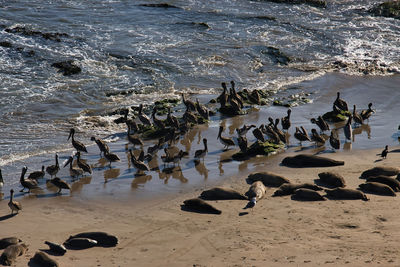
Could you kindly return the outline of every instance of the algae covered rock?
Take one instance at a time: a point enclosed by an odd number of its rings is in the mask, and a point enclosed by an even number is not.
[[[284,146],[284,144],[283,143],[277,144],[272,143],[268,141],[264,142],[258,141],[254,143],[248,148],[247,152],[243,152],[241,151],[232,155],[233,160],[245,160],[251,157],[253,157],[259,155],[269,155],[273,153],[275,153],[281,150],[283,150]]]
[[[338,113],[334,111],[329,111],[331,112],[327,112],[322,116],[324,120],[326,120],[330,122],[337,122],[346,121],[351,114],[351,112],[347,111],[340,111],[340,113]]]

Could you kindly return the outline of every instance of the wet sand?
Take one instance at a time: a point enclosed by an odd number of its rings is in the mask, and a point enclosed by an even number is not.
[[[292,154],[301,153],[319,154],[346,162],[344,166],[329,168],[342,174],[345,178],[349,188],[355,188],[363,181],[358,178],[362,171],[376,165],[397,166],[400,153],[389,153],[388,159],[380,161],[377,155],[387,143],[390,151],[398,149],[396,106],[395,100],[400,92],[397,87],[400,76],[367,78],[331,74],[316,80],[303,83],[296,90],[313,91],[314,103],[293,108],[291,135],[295,126],[302,125],[308,130],[314,127],[309,120],[329,110],[338,89],[347,102],[364,108],[372,101],[377,112],[371,119],[369,125],[355,130],[356,135],[352,143],[348,143],[338,152],[334,153],[328,145],[319,149],[309,143],[300,148],[293,136],[287,152],[267,157],[259,157],[243,162],[227,161],[228,157],[238,149],[223,151],[223,147],[215,138],[220,124],[227,126],[224,135],[234,136],[234,128],[247,124],[257,124],[266,123],[268,117],[284,117],[287,108],[274,106],[251,111],[249,115],[223,119],[215,118],[207,125],[194,128],[177,146],[191,152],[172,173],[163,172],[161,160],[153,166],[160,166],[161,171],[153,171],[141,176],[137,176],[127,157],[124,137],[111,144],[111,151],[120,155],[121,161],[109,169],[99,156],[97,146],[90,146],[88,154],[84,156],[94,169],[93,175],[76,181],[69,178],[67,167],[60,172],[60,176],[72,185],[72,192],[65,191],[60,197],[54,194],[54,189],[41,182],[43,190],[30,195],[17,193],[16,199],[22,203],[23,209],[19,215],[8,218],[8,192],[11,187],[17,188],[20,169],[25,164],[30,167],[29,172],[54,163],[53,155],[44,154],[40,157],[26,159],[22,162],[14,162],[3,171],[5,178],[16,177],[16,181],[6,184],[2,191],[6,197],[1,202],[2,236],[17,236],[30,245],[26,256],[19,258],[16,266],[24,266],[38,249],[45,249],[44,241],[63,242],[72,234],[84,231],[105,231],[118,236],[121,243],[115,248],[95,248],[79,251],[69,251],[62,257],[55,257],[64,266],[128,266],[133,263],[139,266],[153,265],[158,266],[186,266],[190,265],[207,266],[246,266],[317,265],[331,263],[338,265],[348,264],[355,266],[367,264],[398,265],[396,244],[400,238],[396,233],[400,224],[396,222],[398,198],[369,195],[372,201],[344,201],[304,202],[292,201],[290,197],[270,198],[275,189],[268,188],[266,199],[260,201],[253,210],[242,210],[247,201],[212,201],[213,205],[223,211],[221,215],[198,214],[179,210],[183,200],[197,196],[204,190],[216,185],[222,185],[245,193],[249,186],[244,180],[250,172],[268,170],[286,176],[295,182],[312,182],[324,168],[297,169],[284,167],[279,165],[282,158]],[[196,166],[193,161],[194,150],[202,148],[201,140],[204,136],[209,139],[209,152],[204,162]],[[64,151],[59,153],[62,162],[72,151]],[[394,101],[389,101],[382,95],[391,92]],[[248,133],[249,140],[254,141],[252,135]],[[343,144],[343,133],[339,132]]]

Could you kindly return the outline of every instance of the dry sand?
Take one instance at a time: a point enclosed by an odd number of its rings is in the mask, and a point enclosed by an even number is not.
[[[320,265],[339,266],[362,266],[366,265],[399,266],[400,219],[398,215],[400,211],[400,197],[388,197],[368,194],[370,201],[352,200],[343,201],[303,202],[291,200],[289,196],[271,198],[275,188],[268,188],[267,195],[251,210],[242,210],[247,201],[208,201],[223,212],[220,216],[182,211],[179,207],[185,199],[198,196],[203,191],[199,189],[174,196],[168,196],[138,203],[127,200],[115,200],[95,199],[87,200],[65,196],[51,198],[22,200],[23,209],[20,214],[11,218],[2,217],[1,226],[1,237],[18,236],[30,246],[26,255],[19,257],[15,266],[25,266],[37,250],[46,249],[45,240],[62,243],[72,234],[87,231],[103,231],[119,236],[120,243],[114,248],[92,248],[84,250],[70,250],[62,257],[51,256],[63,266],[316,266]],[[294,182],[313,182],[319,172],[328,170],[337,171],[345,177],[348,188],[355,188],[364,181],[359,178],[361,172],[374,166],[397,166],[400,159],[400,153],[395,152],[389,153],[388,158],[380,161],[377,155],[382,149],[323,154],[330,158],[344,160],[345,166],[325,168],[290,168],[278,165],[282,158],[299,152],[284,153],[270,158],[268,164],[260,169],[274,172],[289,178]],[[225,179],[222,186],[245,192],[249,186],[245,181],[246,175]],[[7,213],[5,199],[1,203],[3,215]]]

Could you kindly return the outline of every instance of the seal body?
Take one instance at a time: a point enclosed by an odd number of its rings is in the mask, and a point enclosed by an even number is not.
[[[399,174],[400,173],[400,169],[395,167],[383,166],[379,166],[367,170],[362,173],[361,176],[362,179],[366,179],[371,177],[383,175],[386,176],[394,176]]]
[[[192,198],[194,199],[189,199],[184,201],[184,205],[183,208],[188,210],[201,213],[219,214],[223,213],[222,212],[214,207],[203,200],[199,198]]]
[[[392,191],[399,192],[400,190],[400,182],[394,178],[393,178],[386,176],[381,175],[375,177],[367,178],[367,182],[376,182],[388,185],[389,186],[394,190]]]
[[[45,241],[45,245],[46,243],[49,247],[50,248],[48,249],[54,253],[61,254],[59,255],[64,255],[67,251],[64,245],[59,244],[47,241]]]
[[[360,184],[359,186],[360,188],[365,191],[381,195],[390,196],[396,196],[396,194],[393,190],[392,188],[387,185],[375,182],[367,182],[363,184]]]
[[[75,235],[69,238],[87,238],[93,240],[95,240],[97,242],[97,246],[108,247],[113,247],[117,245],[118,243],[118,239],[116,236],[103,232],[84,232]]]
[[[37,251],[32,259],[33,263],[34,262],[40,266],[43,267],[57,267],[59,266],[57,262],[53,259],[51,258],[45,253],[41,251]]]
[[[16,244],[8,246],[3,252],[0,257],[0,262],[5,265],[7,266],[11,266],[13,264],[17,257],[22,255],[28,250],[27,245],[23,243],[18,243],[20,244]]]
[[[300,168],[305,167],[327,167],[344,165],[344,161],[339,161],[319,156],[304,154],[300,154],[292,157],[287,157],[282,160],[282,165],[290,167],[296,167]]]
[[[203,191],[200,196],[201,199],[208,200],[226,200],[235,199],[246,200],[247,198],[242,194],[234,190],[217,187],[211,189]]]
[[[305,188],[301,188],[296,190],[292,196],[292,199],[296,200],[311,201],[323,201],[327,199],[322,196],[316,191],[309,189]]]
[[[282,176],[269,172],[259,172],[255,173],[251,173],[248,177],[248,179],[250,182],[261,181],[265,186],[274,187],[278,187],[285,183],[290,183],[290,180]]]
[[[368,201],[369,200],[366,195],[362,192],[358,190],[354,189],[350,189],[338,187],[337,188],[331,189],[325,189],[327,196],[333,199],[340,200],[353,200],[360,199],[366,201]]]
[[[298,184],[284,183],[286,184],[282,184],[274,193],[273,196],[282,196],[289,195],[293,194],[295,190],[302,188],[305,188],[317,191],[322,190],[322,188],[316,185],[308,183]]]
[[[86,238],[77,237],[75,238],[70,238],[64,243],[68,248],[77,249],[85,249],[93,247],[97,245],[97,241],[92,239]]]
[[[321,182],[330,186],[335,187],[345,187],[345,181],[343,177],[339,174],[334,172],[323,172],[318,174],[319,177]]]
[[[4,249],[11,245],[17,244],[22,241],[23,240],[21,240],[16,237],[7,237],[9,238],[4,238],[0,239],[0,249]]]

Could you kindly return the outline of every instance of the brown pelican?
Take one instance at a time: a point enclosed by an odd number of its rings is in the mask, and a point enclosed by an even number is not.
[[[219,128],[219,132],[217,137],[224,146],[224,149],[228,149],[230,145],[231,146],[235,146],[235,145],[234,141],[230,138],[224,137],[223,138],[222,133],[224,129],[225,128],[221,125]]]
[[[85,163],[86,162],[81,161],[80,156],[80,152],[77,152],[77,164],[83,171],[88,173],[91,174],[92,174],[92,170],[89,164]]]
[[[388,145],[386,145],[385,148],[381,153],[381,157],[386,159],[388,152]]]
[[[130,119],[128,119],[126,123],[126,125],[129,129],[130,127],[130,133],[133,133],[131,132],[135,133],[139,131],[139,128],[137,124],[134,120]]]
[[[72,165],[73,161],[73,157],[71,156],[70,156],[64,166],[64,168],[68,165],[70,165],[69,172],[70,172],[70,176],[74,178],[76,178],[82,175],[83,175],[84,172],[83,169],[74,167]]]
[[[344,102],[344,100],[340,98],[340,92],[337,92],[337,97],[335,101],[334,102],[334,106],[335,106],[341,110],[346,111],[348,111],[348,106],[346,102],[345,100]]]
[[[317,120],[314,118],[311,119],[311,123],[315,124],[320,128],[321,132],[328,131],[330,130],[330,128],[326,121],[321,117],[323,116],[318,116]]]
[[[200,104],[198,98],[196,98],[196,107],[197,111],[204,119],[209,120],[209,110],[205,106]]]
[[[196,115],[195,115],[187,108],[184,114],[183,113],[183,118],[189,122],[195,124],[197,124],[198,123]]]
[[[237,128],[236,131],[239,137],[240,136],[245,136],[250,129],[254,127],[256,127],[256,125],[251,125],[247,126],[245,123],[242,128]]]
[[[281,140],[278,133],[276,133],[272,126],[268,125],[266,126],[262,125],[263,127],[264,133],[269,137],[270,141],[276,144],[279,144]]]
[[[123,117],[120,117],[114,120],[115,123],[117,124],[126,123],[127,119],[127,118],[129,111],[127,108],[123,109],[122,111],[124,115]]]
[[[194,102],[190,100],[186,99],[185,100],[185,96],[182,92],[181,97],[182,95],[182,101],[186,107],[187,110],[192,111],[196,111],[196,106]]]
[[[340,141],[337,135],[337,132],[333,130],[332,129],[331,134],[329,138],[330,146],[331,144],[332,148],[336,149],[340,149]]]
[[[254,89],[256,90],[254,90],[249,94],[248,95],[249,100],[254,104],[255,104],[259,105],[261,101],[261,98],[258,92],[258,90]]]
[[[217,99],[219,102],[221,107],[225,107],[227,102],[228,102],[228,98],[227,87],[225,82],[222,82],[221,85],[223,89],[223,91],[217,98]]]
[[[135,136],[130,134],[130,130],[131,130],[130,126],[128,126],[127,135],[128,141],[134,145],[132,146],[140,145],[138,146],[143,146],[143,143],[139,137],[135,137]]]
[[[0,170],[0,188],[4,186],[4,181],[2,175],[1,168]]]
[[[28,179],[32,179],[36,180],[41,179],[45,176],[45,166],[42,166],[42,167],[41,171],[35,171],[29,174]]]
[[[139,171],[148,171],[150,170],[148,166],[142,161],[138,159],[137,160],[133,153],[131,149],[129,151],[131,157],[131,161],[135,168]]]
[[[346,139],[347,141],[347,139],[351,141],[352,137],[352,128],[351,124],[352,120],[352,116],[350,115],[346,124],[344,127],[344,132]]]
[[[239,112],[241,109],[241,107],[239,103],[235,98],[230,95],[228,98],[228,100],[232,108],[235,112]]]
[[[67,140],[69,140],[71,137],[73,147],[78,151],[86,152],[87,154],[87,150],[84,144],[80,142],[75,140],[74,138],[75,130],[76,129],[72,128],[71,127],[69,136]]]
[[[180,125],[179,126],[179,122],[178,120],[175,116],[171,114],[171,109],[169,106],[168,109],[167,121],[169,125],[176,128],[177,129],[178,129]]]
[[[154,106],[152,113],[151,117],[152,117],[154,124],[156,127],[161,129],[165,128],[165,126],[164,122],[156,117],[157,108],[155,107]]]
[[[8,205],[9,206],[11,210],[11,214],[15,213],[13,212],[16,211],[18,213],[21,209],[22,211],[22,205],[18,202],[14,200],[13,199],[14,191],[12,188],[10,191],[10,199]]]
[[[256,127],[252,132],[253,134],[257,139],[258,140],[264,143],[265,141],[265,139],[263,133],[260,128],[258,128]],[[262,124],[261,127],[263,126]]]
[[[147,152],[148,153],[152,155],[153,155],[163,146],[165,142],[165,138],[163,137],[161,137],[158,141],[158,143],[153,146],[149,146]]]
[[[23,187],[24,188],[19,191],[22,192],[23,192],[25,188],[28,188],[28,193],[30,193],[30,190],[38,187],[38,182],[36,180],[30,179],[25,179],[24,177],[26,173],[28,168],[25,165],[22,169],[22,172],[20,178],[20,182]]]
[[[238,139],[238,144],[241,151],[241,152],[246,153],[247,153],[248,148],[248,144],[247,139],[245,136],[239,136]]]
[[[111,163],[114,162],[120,161],[120,159],[117,154],[112,153],[107,150],[104,155],[105,157],[109,162],[109,166],[111,169]]]
[[[48,181],[50,182],[50,183],[59,189],[59,192],[58,190],[57,194],[61,193],[62,188],[63,189],[66,189],[71,190],[70,186],[63,180],[57,177],[54,178]]]
[[[103,155],[107,150],[108,152],[109,148],[107,144],[104,140],[97,138],[93,136],[91,137],[91,141],[95,141],[95,142],[97,145],[100,151],[100,156],[103,152]]]
[[[146,125],[151,126],[152,124],[150,119],[146,114],[142,113],[143,105],[144,104],[140,104],[139,107],[139,111],[138,115],[139,119],[142,123],[142,124]]]
[[[322,136],[318,134],[317,130],[313,128],[314,129],[311,129],[312,134],[311,139],[312,141],[316,142],[317,146],[319,143],[320,145],[324,145],[326,141]]]
[[[287,130],[286,131],[290,128],[291,124],[290,119],[291,113],[291,109],[288,109],[287,112],[287,116],[286,116],[281,119],[281,123],[283,130]]]
[[[367,120],[365,119],[369,120],[369,118],[372,114],[372,113],[376,112],[370,107],[372,107],[372,103],[369,103],[368,105],[368,109],[366,110],[362,110],[360,114],[363,119],[363,120]]]
[[[294,136],[296,139],[300,141],[300,146],[303,140],[304,141],[310,141],[311,143],[311,140],[308,135],[307,132],[303,131],[301,131],[300,132],[299,127],[296,127],[296,132],[295,130]],[[305,128],[301,129],[303,130]]]
[[[50,176],[51,174],[51,178],[57,174],[60,168],[59,169],[58,155],[56,152],[55,157],[55,163],[56,161],[55,165],[48,166],[46,169],[46,171]]]
[[[243,108],[244,107],[242,98],[238,95],[235,89],[235,83],[233,80],[229,83],[231,83],[230,93],[232,98],[233,97],[237,102],[240,106],[240,108]]]
[[[204,149],[200,149],[195,151],[195,158],[200,159],[198,158],[203,158],[203,162],[204,160],[204,158],[208,151],[207,143],[207,139],[205,138],[203,138]]]
[[[273,129],[278,135],[280,140],[284,143],[286,143],[286,135],[278,128],[279,120],[280,122],[279,118],[276,118],[275,121],[275,125],[274,123]]]
[[[355,123],[359,124],[363,124],[363,119],[360,114],[359,115],[356,111],[356,105],[353,105],[353,118]]]

